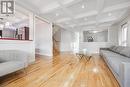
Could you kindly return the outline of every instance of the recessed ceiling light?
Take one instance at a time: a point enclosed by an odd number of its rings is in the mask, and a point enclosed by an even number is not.
[[[98,33],[98,31],[92,31],[92,33]]]
[[[112,13],[109,13],[108,16],[112,16]]]
[[[81,7],[81,8],[85,8],[85,7],[84,3]]]
[[[56,16],[59,16],[58,12],[57,14],[56,12]]]

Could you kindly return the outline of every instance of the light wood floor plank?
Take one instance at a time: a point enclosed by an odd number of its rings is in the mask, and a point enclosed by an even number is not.
[[[66,53],[67,54],[63,54],[53,57],[52,59],[42,56],[37,56],[36,58],[36,62],[28,67],[26,70],[27,74],[26,75],[23,71],[19,71],[6,76],[0,78],[0,87],[119,87],[119,85],[118,83],[109,69],[104,61],[97,55],[93,55],[93,56],[89,62],[87,62],[83,59],[79,61],[77,57],[76,56],[72,54]]]

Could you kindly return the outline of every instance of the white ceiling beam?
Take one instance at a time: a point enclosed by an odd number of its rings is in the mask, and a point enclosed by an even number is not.
[[[96,24],[98,27],[99,20],[102,12],[104,8],[105,2],[104,0],[97,0],[97,9],[98,13],[96,17]]]
[[[100,24],[104,23],[108,23],[112,22],[113,23],[112,21],[116,21],[118,19],[116,18],[105,18],[107,19],[103,19],[99,21]],[[91,21],[84,23],[80,23],[79,25],[75,25],[75,27],[79,27],[92,25],[96,24],[96,21]],[[70,26],[71,26],[71,25],[70,24]],[[74,26],[74,25],[73,24],[73,26]]]
[[[73,0],[72,2],[65,4],[63,4],[67,7],[71,6],[80,2],[82,0]],[[66,1],[67,1],[68,0],[66,0]]]
[[[86,27],[79,28],[75,28],[71,31],[84,31],[93,30],[97,30],[97,27],[95,26],[84,26]],[[102,25],[104,26],[100,25],[99,25],[98,29],[101,31],[102,30],[107,30],[108,29],[110,25]]]
[[[86,12],[75,16],[75,19],[77,19],[85,17],[93,16],[97,15],[98,12],[96,11],[89,11],[91,12]]]
[[[80,23],[79,26],[89,25],[94,24],[96,24],[96,21],[91,21],[84,23]]]
[[[62,23],[60,22],[70,21],[72,19],[68,17],[67,18],[63,18],[55,21],[57,22],[55,23]]]
[[[130,7],[130,2],[127,2],[123,3],[111,6],[104,9],[103,12],[105,13],[118,10],[125,9]]]

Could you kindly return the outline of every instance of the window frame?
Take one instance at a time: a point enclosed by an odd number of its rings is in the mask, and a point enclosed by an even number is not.
[[[128,23],[123,23],[125,24],[121,25],[121,44],[119,45],[123,46],[127,46],[128,42],[127,43],[128,39]]]

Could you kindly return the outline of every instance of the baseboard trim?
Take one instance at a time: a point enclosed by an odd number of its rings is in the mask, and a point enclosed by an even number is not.
[[[41,57],[39,56],[51,59],[53,56],[49,56],[40,54],[35,54],[36,57]]]

